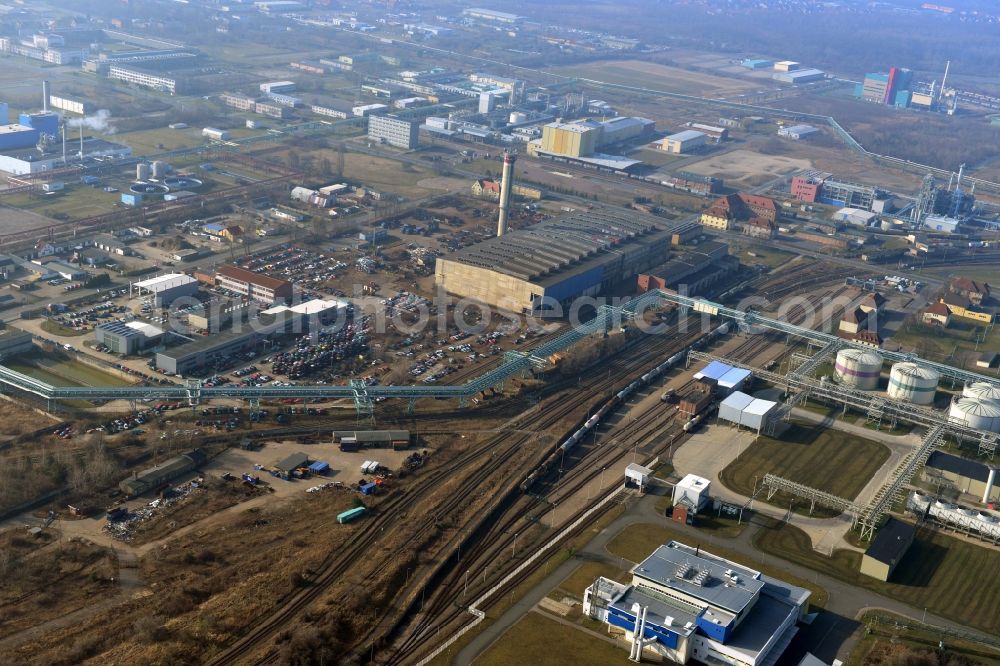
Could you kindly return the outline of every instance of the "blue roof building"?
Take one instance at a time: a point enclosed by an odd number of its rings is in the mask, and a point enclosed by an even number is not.
[[[585,614],[608,625],[609,633],[623,638],[631,646],[632,657],[653,656],[684,664],[693,659],[703,663],[721,663],[736,666],[773,666],[790,642],[808,608],[809,591],[763,575],[759,572],[692,547],[672,541],[657,550],[632,570],[632,584],[623,584],[600,577],[585,591],[583,609]]]

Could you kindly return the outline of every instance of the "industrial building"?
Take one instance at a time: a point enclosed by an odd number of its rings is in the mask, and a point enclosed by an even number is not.
[[[216,286],[238,294],[270,305],[279,302],[283,302],[292,297],[292,284],[287,281],[252,272],[234,265],[224,265],[218,269],[215,275],[215,282]]]
[[[340,300],[331,301],[316,299],[288,307],[280,305],[261,312],[258,319],[244,324],[242,315],[235,319],[233,328],[219,333],[197,337],[189,342],[156,354],[156,366],[168,373],[187,375],[208,369],[218,360],[243,352],[255,350],[260,342],[283,334],[309,331],[312,325],[324,326],[334,322],[345,315],[348,304]]]
[[[642,293],[652,289],[670,289],[690,295],[698,295],[740,267],[738,259],[728,254],[728,244],[709,240],[676,255],[664,264],[639,274],[637,280],[638,290]]]
[[[525,20],[525,17],[510,13],[488,9],[478,8],[467,8],[462,11],[463,15],[470,18],[504,24],[515,25],[520,23]]]
[[[795,140],[801,140],[819,133],[819,129],[813,126],[804,124],[797,124],[797,125],[782,127],[777,132],[778,136]]]
[[[106,345],[113,354],[132,355],[136,354],[146,345],[147,336],[141,331],[141,322],[124,323],[117,321],[101,323],[94,330],[94,339],[96,343]],[[130,326],[135,323],[139,323],[140,326]]]
[[[939,489],[949,489],[965,494],[973,495],[984,503],[1000,501],[1000,479],[996,479],[998,469],[981,462],[938,451],[933,451],[925,464],[923,475],[925,481],[932,484]]]
[[[706,144],[708,136],[703,132],[692,130],[687,130],[668,136],[653,145],[658,149],[673,154],[687,154]]]
[[[169,273],[130,284],[130,298],[134,288],[136,296],[151,295],[154,308],[162,308],[169,307],[174,300],[183,297],[192,297],[197,293],[199,286],[198,281],[192,277],[182,273]]]
[[[721,230],[729,230],[734,229],[741,223],[749,223],[755,220],[765,222],[772,226],[777,223],[777,207],[772,199],[765,197],[743,193],[725,195],[716,200],[700,217],[700,223],[705,226]]]
[[[32,334],[28,332],[10,328],[0,329],[0,359],[8,358],[23,353],[33,350]]]
[[[604,121],[584,120],[567,123],[553,122],[542,127],[542,137],[529,142],[527,147],[530,155],[544,155],[578,159],[582,161],[598,161],[615,158],[597,153],[598,147],[615,145],[645,137],[651,134],[655,128],[655,122],[648,119],[636,117],[617,117]],[[632,164],[639,163],[631,159]]]
[[[826,79],[826,73],[818,69],[810,68],[808,69],[800,69],[784,72],[777,72],[772,75],[772,79],[783,83],[796,84],[800,84]]]
[[[95,106],[90,102],[53,95],[49,95],[49,103],[52,108],[58,109],[82,115],[90,114],[95,111]]]
[[[694,547],[672,541],[662,546],[633,569],[631,583],[623,584],[600,577],[584,592],[583,614],[607,625],[610,634],[623,639],[630,646],[633,661],[649,658],[684,664],[690,661],[738,666],[765,666],[775,663],[790,643],[808,609],[809,591],[764,575],[757,571]]]
[[[716,392],[724,396],[740,391],[748,381],[752,379],[752,375],[749,370],[734,367],[719,361],[713,361],[692,376],[697,381],[707,381],[716,387]]]
[[[636,274],[666,261],[673,234],[681,233],[683,224],[665,228],[662,220],[645,215],[597,209],[575,212],[493,238],[438,258],[436,264],[436,283],[452,294],[518,312],[547,313],[579,296],[594,295],[616,284],[634,279]]]
[[[137,473],[119,483],[119,488],[129,497],[135,497],[147,492],[164,486],[180,476],[198,469],[207,461],[208,457],[206,453],[200,449],[195,449],[187,453],[170,459],[160,464]]]
[[[878,187],[845,181],[833,178],[831,174],[817,171],[810,171],[793,176],[790,191],[793,197],[803,202],[824,204],[870,211],[886,207],[879,202],[885,202],[891,198],[889,194]]]
[[[368,120],[368,139],[409,150],[418,147],[419,122],[398,117],[394,115],[369,115]]]
[[[754,397],[736,390],[720,403],[718,417],[720,421],[726,421],[734,424],[738,427],[745,427],[759,434],[773,434],[779,415],[779,403]]]
[[[266,94],[275,93],[288,93],[294,91],[296,87],[295,81],[275,81],[260,84],[259,88],[261,92]]]
[[[168,93],[172,95],[186,93],[188,86],[188,81],[184,75],[140,65],[130,64],[111,64],[108,69],[108,77],[114,79]]]
[[[886,105],[907,107],[910,101],[913,78],[913,71],[903,68],[891,67],[889,72],[875,73],[867,73],[860,85],[855,87],[855,96],[865,101]]]
[[[20,124],[9,124],[0,126],[0,151],[4,151],[16,149],[33,148],[39,141],[40,134],[38,130],[34,128]]]
[[[62,146],[55,142],[44,145],[40,148],[33,146],[16,149],[0,149],[0,170],[14,175],[34,174],[52,170],[70,164],[85,162],[99,158],[123,159],[132,155],[132,150],[128,146],[95,138],[85,137],[82,143],[75,140],[67,144],[68,153],[64,154]]]
[[[916,530],[914,525],[900,520],[890,516],[884,526],[880,529],[869,547],[864,553],[860,567],[860,572],[882,581],[888,581],[894,571],[902,560],[915,538]]]

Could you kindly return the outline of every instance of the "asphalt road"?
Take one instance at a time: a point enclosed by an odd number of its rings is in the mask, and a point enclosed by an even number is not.
[[[710,552],[713,545],[743,554],[746,566],[764,563],[810,581],[824,588],[830,594],[827,604],[811,625],[803,627],[779,663],[796,664],[807,650],[827,663],[837,659],[845,660],[859,638],[853,634],[860,625],[857,619],[866,609],[879,608],[918,620],[922,619],[924,612],[885,596],[850,585],[838,579],[757,551],[752,544],[752,537],[758,528],[753,524],[734,539],[717,538],[694,527],[669,521],[654,508],[659,495],[651,494],[638,499],[629,499],[629,510],[605,528],[581,549],[546,576],[542,582],[521,599],[515,601],[500,618],[491,624],[453,657],[452,663],[461,665],[470,664],[538,603],[546,594],[586,561],[600,561],[622,567],[623,561],[606,550],[607,544],[625,527],[635,524],[661,524],[691,535],[690,542],[700,544]],[[968,627],[927,612],[925,620],[929,623],[968,631]]]

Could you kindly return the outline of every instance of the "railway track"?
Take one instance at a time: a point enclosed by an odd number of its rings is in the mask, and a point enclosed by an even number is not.
[[[209,660],[208,664],[225,664],[245,661],[280,629],[361,561],[381,537],[400,527],[413,527],[414,520],[403,522],[400,515],[428,498],[444,480],[465,472],[473,465],[479,465],[462,482],[459,489],[453,491],[440,503],[426,511],[428,517],[403,538],[406,544],[415,543],[444,518],[463,509],[478,487],[502,469],[510,467],[510,458],[522,448],[537,441],[540,433],[555,426],[581,408],[582,403],[569,399],[562,399],[557,395],[550,399],[554,404],[543,412],[542,418],[534,421],[529,432],[519,429],[513,434],[505,431],[422,476],[416,486],[404,489],[378,505],[364,526],[347,547],[331,554],[321,565],[306,588],[294,592],[284,599],[277,610],[258,624],[247,634]],[[670,347],[671,339],[666,337],[656,340],[620,366],[619,371],[592,375],[571,392],[586,395],[600,394],[622,381],[621,375],[635,372],[652,357],[662,354]],[[510,469],[510,483],[515,485],[522,473],[521,469]],[[267,663],[276,656],[270,651],[257,663]],[[383,570],[389,563],[377,564],[370,576]],[[374,627],[365,634],[374,634],[379,628]]]

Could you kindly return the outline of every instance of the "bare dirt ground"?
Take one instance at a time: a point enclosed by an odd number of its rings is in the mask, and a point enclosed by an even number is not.
[[[717,176],[724,179],[728,184],[741,186],[754,185],[781,175],[788,174],[799,170],[812,168],[812,164],[809,160],[778,155],[767,155],[742,149],[738,149],[719,155],[686,166],[687,170],[700,174]]]

